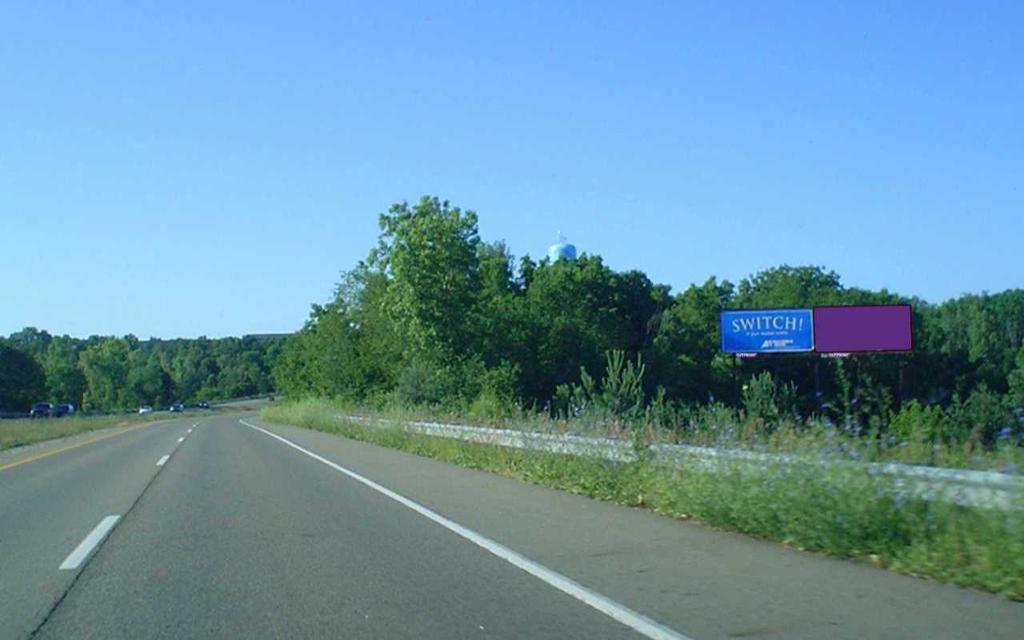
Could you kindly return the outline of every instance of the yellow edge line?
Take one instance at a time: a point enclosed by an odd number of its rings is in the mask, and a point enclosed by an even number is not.
[[[0,466],[0,471],[2,471],[44,458],[50,456],[120,435],[162,422],[168,422],[165,420],[155,421],[127,428],[121,431],[104,435],[82,442],[70,445],[50,451],[45,452],[20,460]]]

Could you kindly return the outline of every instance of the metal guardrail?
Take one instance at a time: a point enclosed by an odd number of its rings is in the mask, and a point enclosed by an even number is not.
[[[871,474],[892,478],[891,490],[898,495],[967,506],[1006,510],[1024,508],[1024,477],[989,471],[962,470],[895,463],[871,463],[831,460],[793,454],[779,454],[675,444],[654,444],[649,449],[655,461],[679,467],[693,467],[712,471],[733,468],[737,464],[757,467],[811,465],[826,468],[840,466],[863,470]],[[595,457],[611,461],[624,462],[638,459],[631,443],[619,439],[590,437],[568,434],[554,434],[422,421],[408,421],[402,424],[406,430],[432,436],[451,438],[471,442],[554,453]],[[381,425],[393,422],[384,419],[339,415],[337,417],[365,424]]]

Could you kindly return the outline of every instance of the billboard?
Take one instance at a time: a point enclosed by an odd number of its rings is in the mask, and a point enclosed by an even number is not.
[[[814,350],[821,353],[843,353],[866,352],[906,351],[912,350],[911,305],[869,305],[865,306],[839,306],[817,307],[813,308],[814,338]]]
[[[720,313],[721,350],[727,353],[770,353],[805,352],[813,350],[813,319],[811,309],[767,309],[765,310],[747,310],[725,311]]]

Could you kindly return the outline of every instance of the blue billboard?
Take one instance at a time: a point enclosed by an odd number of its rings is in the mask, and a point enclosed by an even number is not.
[[[813,350],[813,324],[812,311],[808,309],[768,309],[764,310],[741,310],[720,312],[720,323],[721,347],[725,353],[766,353],[807,352]]]

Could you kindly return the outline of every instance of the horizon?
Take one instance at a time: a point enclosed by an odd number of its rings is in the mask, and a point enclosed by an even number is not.
[[[51,331],[50,328],[36,325],[27,325],[0,334],[0,339],[6,338],[12,334],[27,329],[34,329],[45,332],[54,337],[69,337],[74,339],[85,340],[94,337],[108,337],[125,338],[132,336],[141,342],[209,339],[214,340],[233,338],[243,339],[249,337],[284,337],[293,335],[302,329],[302,325],[308,318],[308,314],[299,326],[290,331],[273,331],[251,332],[236,334],[214,335],[204,334],[188,336],[181,335],[169,337],[152,335],[145,337],[132,332],[122,334],[100,333],[92,333],[85,335],[80,335]],[[915,307],[920,303],[930,306],[940,306],[954,300],[968,296],[978,296],[995,295],[1009,291],[1022,290],[1019,286],[997,291],[965,292],[938,302],[927,300],[906,292],[884,289],[890,293],[910,300],[909,305]],[[840,286],[844,289],[856,288],[864,289],[856,284],[845,282],[843,274],[836,272],[840,280]],[[826,272],[830,271],[827,265],[789,265],[783,264],[776,267],[804,267],[819,268]],[[684,291],[663,283],[652,281],[654,285],[665,285],[670,287],[669,295],[674,297]],[[720,283],[727,281],[716,276],[710,276],[704,280],[689,284],[686,288],[700,285],[713,277]],[[732,285],[738,285],[740,281],[753,277],[755,272],[737,280],[727,280]],[[312,301],[310,305],[326,302],[326,300]],[[579,258],[594,255],[583,252]],[[758,310],[759,308],[745,308],[735,310]],[[528,256],[519,256],[512,254],[514,259]],[[518,275],[518,265],[514,270]]]

